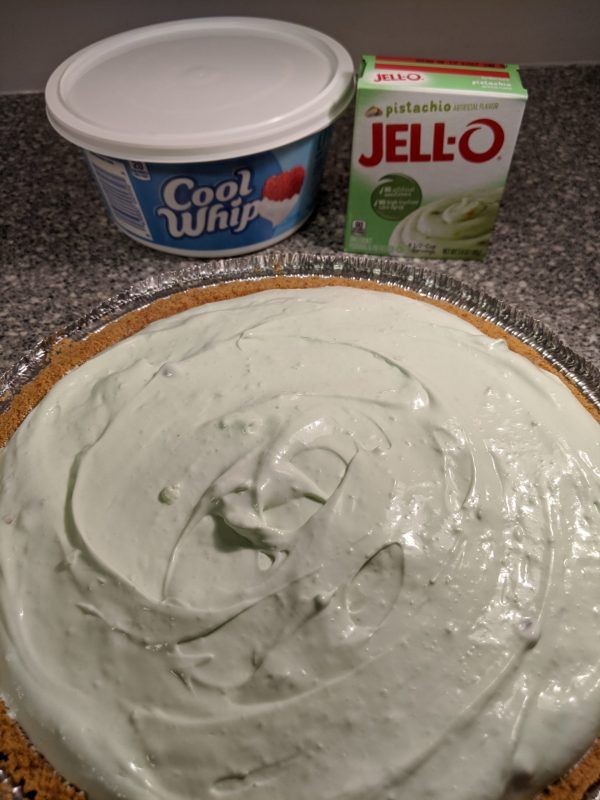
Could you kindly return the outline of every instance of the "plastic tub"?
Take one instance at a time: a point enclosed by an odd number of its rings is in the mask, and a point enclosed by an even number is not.
[[[49,122],[65,138],[82,148],[116,226],[136,241],[178,255],[209,257],[248,253],[269,246],[290,235],[305,222],[314,209],[332,123],[351,101],[354,85],[353,63],[347,51],[330,37],[306,27],[278,21],[236,17],[213,17],[153,25],[110,37],[74,54],[54,71],[45,89]]]

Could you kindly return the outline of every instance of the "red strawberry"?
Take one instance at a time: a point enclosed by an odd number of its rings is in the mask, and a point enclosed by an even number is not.
[[[265,182],[262,189],[262,197],[276,201],[287,199],[299,193],[302,187],[305,176],[305,171],[303,167],[299,165],[287,171],[269,177]]]

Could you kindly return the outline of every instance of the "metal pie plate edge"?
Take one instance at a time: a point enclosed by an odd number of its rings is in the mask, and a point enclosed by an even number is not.
[[[565,345],[547,326],[515,307],[477,290],[463,282],[431,269],[386,257],[279,252],[271,252],[252,256],[200,262],[184,262],[177,269],[141,280],[95,307],[78,320],[51,336],[41,339],[10,368],[0,375],[0,414],[5,411],[23,386],[34,378],[47,364],[54,347],[66,338],[80,340],[126,313],[146,306],[158,299],[189,289],[242,280],[258,280],[269,277],[293,276],[298,277],[337,277],[368,280],[399,287],[417,295],[447,302],[499,327],[533,349],[575,386],[588,401],[600,411],[600,371],[592,364]],[[10,790],[14,800],[23,800],[22,788],[12,784],[8,775],[0,766],[0,785]],[[596,784],[587,791],[584,800],[600,800],[600,786]]]

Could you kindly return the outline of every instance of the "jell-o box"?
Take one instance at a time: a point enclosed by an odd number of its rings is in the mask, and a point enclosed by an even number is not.
[[[431,60],[381,56],[363,56],[357,91],[350,182],[344,247],[348,252],[447,259],[484,259],[493,230],[521,124],[527,96],[516,65]]]

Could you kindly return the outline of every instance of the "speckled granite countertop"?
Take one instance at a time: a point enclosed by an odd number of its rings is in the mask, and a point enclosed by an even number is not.
[[[598,364],[600,357],[600,154],[597,136],[597,99],[600,88],[600,65],[594,66],[531,68],[521,70],[530,96],[492,246],[484,263],[429,260],[423,264],[450,274],[511,303],[516,304],[554,329],[569,346]],[[78,150],[57,137],[45,120],[43,97],[38,94],[0,96],[0,171],[4,195],[0,208],[0,372],[38,339],[79,316],[92,305],[141,278],[178,267],[181,259],[140,246],[119,233],[108,218]],[[349,113],[336,126],[317,215],[300,231],[277,248],[329,253],[342,251],[352,120]]]

